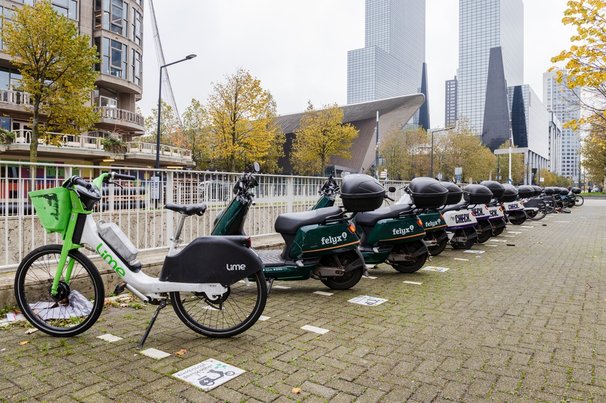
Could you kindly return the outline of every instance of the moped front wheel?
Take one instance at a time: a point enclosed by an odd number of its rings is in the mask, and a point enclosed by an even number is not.
[[[579,195],[576,196],[576,200],[575,202],[577,206],[582,206],[584,203],[584,197]]]
[[[62,245],[54,244],[40,247],[32,251],[23,259],[16,272],[14,290],[17,303],[26,319],[35,327],[43,332],[53,336],[68,337],[79,334],[87,330],[96,322],[102,311],[104,300],[104,289],[101,277],[93,263],[79,251],[75,250],[70,251],[55,295],[51,291],[53,282],[61,254]]]
[[[183,323],[196,332],[209,337],[222,338],[234,336],[244,332],[254,324],[263,312],[267,299],[267,285],[263,272],[260,270],[247,279],[241,280],[228,286],[228,291],[221,296],[210,298],[203,293],[170,292],[170,297],[174,311]]]

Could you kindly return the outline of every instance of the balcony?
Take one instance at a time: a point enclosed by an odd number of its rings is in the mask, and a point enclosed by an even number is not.
[[[119,153],[106,151],[103,143],[104,137],[98,136],[65,134],[61,133],[50,133],[53,138],[53,142],[48,142],[43,139],[38,140],[39,146],[38,150],[40,155],[54,156],[61,155],[74,158],[95,161],[111,158],[147,165],[155,163],[156,145],[151,143],[125,142],[125,152]],[[193,166],[193,162],[191,150],[161,144],[160,153],[161,161],[169,165]],[[14,130],[15,138],[12,143],[4,145],[0,144],[0,153],[20,155],[27,155],[31,141],[31,130]]]
[[[0,90],[0,103],[4,103],[14,105],[31,105],[32,103],[30,94],[25,92],[9,90]]]
[[[112,125],[121,125],[136,130],[142,130],[144,126],[144,116],[138,113],[113,107],[104,106],[102,107],[96,107],[96,111],[100,114],[101,121],[97,126],[101,126],[105,123]]]

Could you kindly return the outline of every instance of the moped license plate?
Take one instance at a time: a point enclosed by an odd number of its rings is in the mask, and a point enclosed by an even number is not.
[[[490,215],[493,217],[499,216],[498,215],[496,210],[490,210]]]
[[[469,214],[464,214],[460,215],[456,215],[455,218],[455,223],[459,224],[462,223],[470,222],[471,221],[468,215]]]
[[[476,215],[474,216],[482,216],[484,215],[483,210],[482,208],[476,208],[472,210],[474,211],[472,212]]]
[[[511,204],[507,207],[510,209],[517,209],[520,207],[516,204]]]

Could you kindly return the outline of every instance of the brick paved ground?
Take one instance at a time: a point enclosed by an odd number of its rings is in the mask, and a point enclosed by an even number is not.
[[[325,401],[537,401],[586,400],[606,401],[606,288],[605,281],[606,201],[589,201],[569,215],[554,215],[527,228],[512,227],[498,241],[473,248],[486,251],[478,256],[448,249],[429,264],[451,268],[447,273],[421,272],[405,276],[384,265],[370,273],[378,279],[363,279],[354,289],[328,296],[312,294],[315,290],[329,291],[318,281],[287,283],[293,289],[274,289],[264,314],[270,317],[236,338],[217,340],[200,337],[180,323],[170,308],[163,311],[147,345],[173,354],[159,361],[138,354],[135,347],[154,308],[106,308],[99,322],[85,334],[71,339],[50,338],[38,332],[27,336],[22,325],[0,330],[0,400],[159,401],[284,401],[288,400]],[[173,373],[209,358],[214,358],[247,370],[245,374],[207,393],[171,377]],[[389,299],[385,304],[369,308],[346,302],[358,295],[370,295]],[[321,336],[299,329],[307,324],[331,330]],[[95,338],[107,332],[125,339],[111,344]],[[182,358],[174,355],[180,349],[188,350]],[[293,394],[294,387],[302,389],[300,394]],[[402,281],[423,282],[420,286]]]

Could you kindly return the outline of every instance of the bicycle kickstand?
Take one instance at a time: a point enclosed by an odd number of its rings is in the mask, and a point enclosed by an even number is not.
[[[166,300],[161,300],[151,319],[149,324],[142,338],[137,346],[137,349],[140,350],[142,349],[145,342],[156,320],[161,309],[162,309],[167,306],[167,304]]]

